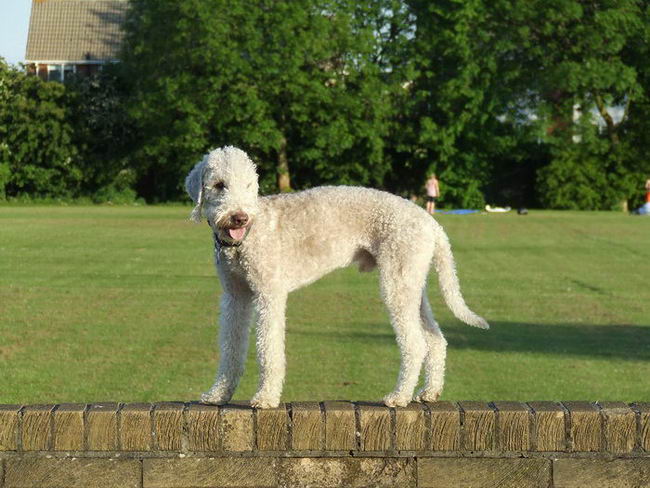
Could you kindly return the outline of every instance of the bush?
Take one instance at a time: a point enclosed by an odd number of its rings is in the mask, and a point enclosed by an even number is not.
[[[43,81],[37,77],[28,75],[10,66],[0,57],[0,168],[0,185],[3,194],[13,196],[23,194],[38,196],[68,197],[77,193],[82,177],[81,171],[75,164],[78,153],[72,141],[73,128],[68,121],[66,107],[64,102],[65,87],[59,83]]]
[[[551,161],[549,165],[539,170],[537,176],[539,199],[543,207],[555,209],[586,210],[621,210],[622,204],[633,193],[634,183],[634,173],[630,171],[624,158],[625,150],[612,145],[610,140],[589,117],[583,117],[580,123],[575,125],[576,135],[570,139],[561,140],[556,138],[552,140]]]
[[[103,187],[93,194],[92,199],[94,203],[126,204],[143,203],[143,200],[138,198],[137,194],[133,187],[136,177],[134,170],[121,170],[110,184]]]

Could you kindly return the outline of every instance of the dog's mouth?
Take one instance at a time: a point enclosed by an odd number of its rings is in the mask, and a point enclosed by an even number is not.
[[[239,246],[246,237],[249,232],[252,225],[252,221],[247,214],[240,212],[219,220],[215,220],[209,217],[207,219],[209,225],[212,229],[217,244],[223,246],[229,247],[234,246]]]
[[[215,235],[220,243],[221,245],[232,246],[238,246],[242,243],[249,231],[250,225],[240,227],[220,227],[215,231]]]
[[[242,227],[238,228],[231,228],[227,229],[227,232],[230,238],[234,241],[241,241],[245,236],[247,231],[247,227]]]

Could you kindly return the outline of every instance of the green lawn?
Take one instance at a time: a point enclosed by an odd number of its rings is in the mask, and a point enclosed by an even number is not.
[[[211,385],[217,361],[216,330],[219,287],[212,263],[212,241],[206,226],[189,224],[187,207],[0,207],[0,403],[194,400]],[[650,400],[650,219],[613,213],[533,212],[529,216],[505,215],[438,216],[452,240],[464,294],[469,306],[491,322],[491,331],[474,329],[455,320],[442,303],[436,286],[430,286],[432,304],[449,342],[445,400]],[[377,400],[393,388],[398,368],[398,352],[378,291],[376,273],[363,274],[343,269],[289,297],[287,337],[288,371],[283,400]],[[252,346],[246,374],[235,397],[247,400],[254,392],[258,372]]]

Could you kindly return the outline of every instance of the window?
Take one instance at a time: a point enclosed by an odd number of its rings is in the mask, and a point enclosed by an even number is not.
[[[76,73],[76,65],[56,64],[58,65],[47,65],[47,81],[53,81],[64,82],[67,77],[75,73]]]
[[[62,82],[63,80],[63,66],[61,65],[48,65],[48,81],[55,81]]]

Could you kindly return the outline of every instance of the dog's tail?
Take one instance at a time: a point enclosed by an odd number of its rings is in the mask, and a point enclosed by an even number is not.
[[[438,228],[436,244],[433,259],[434,266],[438,275],[439,283],[443,297],[447,305],[454,315],[460,320],[472,326],[488,329],[489,325],[487,321],[470,310],[466,304],[460,290],[460,287],[456,272],[454,259],[451,250],[451,246],[447,236],[441,228]]]

